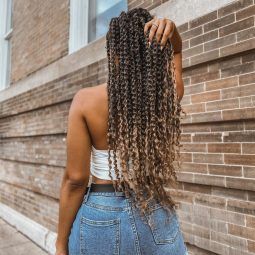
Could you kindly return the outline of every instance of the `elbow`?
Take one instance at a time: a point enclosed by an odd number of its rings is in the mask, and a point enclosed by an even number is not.
[[[66,175],[64,179],[64,181],[65,185],[71,188],[72,189],[78,188],[82,188],[87,187],[87,185],[89,180],[89,176],[74,176]]]

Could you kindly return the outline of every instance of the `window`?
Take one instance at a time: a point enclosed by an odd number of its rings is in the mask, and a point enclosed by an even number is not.
[[[0,23],[0,90],[2,90],[10,85],[10,70],[11,58],[10,60],[11,54],[11,48],[10,41],[12,33],[12,1],[10,0],[1,0],[0,3],[0,18],[1,16]]]
[[[105,35],[108,30],[108,26],[110,21],[112,17],[118,16],[122,11],[127,11],[127,0],[113,0],[109,1],[103,0],[70,0],[70,26],[69,49],[69,54],[79,49],[89,43]]]

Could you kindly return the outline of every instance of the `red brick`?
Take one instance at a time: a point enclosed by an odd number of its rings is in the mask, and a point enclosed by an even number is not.
[[[200,184],[206,185],[219,186],[224,186],[225,184],[225,177],[221,176],[201,175],[203,174],[194,174],[194,182]]]
[[[183,124],[182,128],[182,132],[186,133],[205,132],[210,132],[211,129],[209,125],[203,124],[198,124],[194,125],[188,125],[184,126]]]
[[[246,73],[253,72],[255,69],[255,63],[253,62],[249,62],[251,63],[247,63],[234,66],[227,68],[221,70],[221,77],[227,77],[235,75],[238,75]]]
[[[203,194],[196,194],[195,199],[194,197],[195,203],[200,204],[205,206],[209,206],[215,208],[225,208],[226,202],[226,200],[225,199],[220,197],[214,196]]]
[[[254,119],[255,115],[255,112],[253,107],[249,108],[238,109],[228,110],[224,110],[222,113],[223,116],[223,120],[233,120],[250,119]]]
[[[255,180],[253,179],[237,178],[226,177],[226,186],[230,188],[241,189],[255,191]]]
[[[194,143],[190,144],[183,144],[183,147],[182,149],[185,153],[185,151],[188,152],[206,152],[206,144],[203,144]]]
[[[255,178],[255,167],[249,167],[245,166],[243,167],[244,177],[249,178]]]
[[[238,77],[231,77],[227,78],[213,81],[206,82],[205,85],[206,90],[213,90],[226,88],[238,86]]]
[[[242,170],[241,166],[237,166],[223,165],[217,165],[209,164],[208,166],[208,170],[210,174],[218,175],[229,176],[242,176]]]
[[[186,69],[183,74],[184,77],[189,76],[187,77],[191,76],[195,76],[200,74],[201,75],[208,72],[208,66],[204,65],[199,65],[201,66],[195,66],[190,69]]]
[[[182,171],[186,172],[203,173],[207,173],[207,166],[206,164],[202,164],[187,162],[183,162],[181,168]]]
[[[227,209],[230,211],[232,211],[241,213],[251,215],[255,215],[255,203],[253,202],[246,201],[234,200],[229,199],[227,202]],[[236,224],[238,224],[238,220],[236,223],[234,222]]]
[[[215,111],[219,110],[230,109],[239,108],[239,102],[238,98],[234,98],[232,99],[220,100],[212,102],[207,102],[206,105],[206,110],[209,111]]]
[[[221,142],[222,140],[222,134],[220,133],[200,133],[195,134],[192,138],[192,141],[195,142],[203,142],[201,143],[208,142]]]
[[[202,43],[204,43],[208,41],[210,41],[214,39],[218,38],[218,30],[215,30],[211,31],[207,33],[195,37],[190,39],[190,46],[192,47]]]
[[[247,239],[248,245],[248,251],[254,253],[255,253],[255,242],[248,240]]]
[[[192,103],[196,103],[203,102],[212,101],[220,99],[220,91],[218,90],[219,91],[215,91],[200,93],[201,94],[192,95],[191,98]]]
[[[182,134],[181,137],[181,142],[191,142],[191,135],[189,134]]]
[[[237,143],[212,143],[208,144],[208,152],[215,153],[240,153],[241,151],[241,145]]]
[[[223,156],[222,154],[210,153],[193,153],[193,162],[202,163],[209,163],[222,164],[223,162]]]
[[[201,74],[191,77],[191,82],[192,84],[199,83],[207,81],[214,80],[220,78],[220,76],[219,71],[214,71],[216,72],[210,72]]]
[[[234,247],[237,249],[239,249],[243,250],[247,248],[246,240],[242,238],[237,237],[232,235],[228,235],[227,233],[218,233],[214,231],[212,231],[211,234],[211,239],[217,242],[222,243],[229,246]]]
[[[193,29],[183,32],[181,35],[182,40],[184,41],[191,38],[202,34],[203,30],[202,31],[202,26],[198,26],[200,27],[197,27]]]
[[[187,22],[181,25],[177,26],[178,31],[180,34],[188,30],[189,28],[189,23]]]
[[[239,53],[247,50],[251,50],[255,48],[255,39],[253,38],[250,39],[245,41],[243,41],[239,42],[232,45],[226,46],[222,48],[220,48],[220,56],[223,57]]]
[[[240,85],[244,85],[252,83],[254,83],[255,79],[255,72],[251,73],[245,74],[239,76],[239,83]]]
[[[213,112],[199,113],[190,115],[192,116],[192,123],[200,123],[200,122],[202,123],[210,121],[212,122],[221,121],[222,119],[221,112],[219,111],[215,112]]]
[[[242,59],[242,63],[253,62],[255,61],[255,51],[253,50],[254,51],[249,51],[243,54],[241,58]]]
[[[205,112],[205,104],[203,103],[198,103],[200,104],[184,105],[183,108],[186,113],[194,113],[201,112]]]
[[[192,183],[194,182],[193,178],[194,180],[194,176],[193,173],[179,172],[177,172],[177,178],[179,182],[185,182],[183,183],[189,182],[187,183]]]
[[[223,17],[211,22],[209,22],[204,25],[204,32],[209,32],[207,31],[213,30],[219,28],[223,26],[225,26],[235,21],[235,15],[232,13],[227,16]]]
[[[181,160],[184,162],[192,162],[192,154],[190,153],[183,153],[183,152],[179,155],[181,155]]]
[[[249,17],[249,18],[236,22],[227,26],[225,26],[219,29],[219,35],[220,37],[228,35],[228,34],[236,32],[244,29],[247,28],[254,26],[254,17]]]
[[[249,120],[251,121],[246,121],[245,124],[245,130],[250,130],[251,131],[255,129],[255,124],[254,120]]]
[[[193,28],[208,22],[213,20],[217,19],[217,11],[214,11],[202,16],[192,20],[192,22],[191,20],[189,24],[191,29],[192,28]]]
[[[223,89],[221,95],[222,93],[222,99],[226,99],[238,97],[243,97],[253,95],[251,94],[255,93],[255,88],[254,84],[249,84],[251,85],[246,85],[233,88]]]
[[[244,19],[251,16],[254,16],[255,10],[255,5],[252,5],[248,7],[237,12],[236,15],[236,20]]]
[[[218,14],[220,18],[221,17],[237,11],[248,6],[253,4],[253,1],[251,0],[240,0],[242,1],[238,0],[240,1],[235,1],[230,3],[223,7],[218,10]]]
[[[254,155],[247,155],[231,154],[225,154],[224,156],[224,160],[225,164],[243,165],[255,165],[255,159]]]
[[[221,59],[218,63],[218,68],[223,69],[225,69],[231,66],[234,66],[242,64],[242,56],[234,55],[235,56],[230,56],[226,58]]]
[[[228,227],[229,233],[233,235],[243,237],[241,238],[246,238],[251,240],[255,240],[254,229],[248,228],[246,227],[245,229],[244,227],[232,224],[228,224]]]
[[[223,141],[226,142],[255,142],[255,132],[253,131],[245,131],[243,132],[230,132],[226,134],[223,138]]]
[[[255,154],[255,143],[243,143],[242,146],[242,153],[245,154]]]
[[[185,95],[200,93],[204,91],[204,83],[200,83],[202,84],[199,84],[188,86],[185,87]]]
[[[236,38],[235,34],[230,34],[230,35],[223,37],[220,38],[209,42],[206,42],[204,45],[204,49],[205,51],[209,51],[215,49],[228,45],[232,44],[236,42]]]
[[[245,216],[242,214],[233,212],[220,209],[214,208],[213,208],[209,211],[211,212],[210,217],[211,215],[211,219],[215,219],[220,221],[234,223],[237,225],[245,226]],[[235,199],[234,201],[236,201]],[[238,203],[238,200],[237,201]]]
[[[191,56],[190,63],[192,65],[200,64],[201,63],[206,62],[217,59],[219,56],[219,50],[217,49],[215,50],[214,50],[207,52],[203,53],[193,56]]]
[[[239,98],[240,104],[240,108],[244,108],[251,107],[253,106],[253,102],[255,98],[255,97],[253,98],[252,96],[248,97],[250,96],[246,97]]]
[[[241,200],[247,200],[247,192],[244,190],[232,189],[224,187],[213,187],[212,190],[212,195],[220,196],[220,197],[236,199]]]
[[[244,123],[241,121],[236,121],[234,122],[226,122],[214,123],[214,125],[211,125],[211,131],[213,132],[217,132],[222,131],[220,132],[231,131],[240,131],[244,130]]]
[[[184,190],[192,192],[201,193],[210,194],[211,192],[211,187],[207,185],[194,184],[190,183],[184,183]]]
[[[186,50],[184,50],[182,54],[183,58],[188,58],[188,57],[196,55],[203,52],[203,45],[197,45],[197,46],[190,48]]]
[[[251,27],[251,28],[239,31],[237,34],[237,42],[238,42],[250,39],[250,38],[254,38],[255,36],[255,27]]]
[[[255,217],[250,216],[246,215],[246,226],[250,228],[254,228],[255,230]]]

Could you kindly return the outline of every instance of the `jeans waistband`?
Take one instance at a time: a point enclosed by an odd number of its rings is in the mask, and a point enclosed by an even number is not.
[[[113,184],[99,184],[91,183],[90,190],[90,192],[115,192],[115,190]],[[87,187],[86,191],[88,191],[89,187]]]
[[[113,184],[101,184],[91,183],[90,187],[87,187],[86,190],[86,194],[89,189],[89,192],[115,192],[115,190]],[[148,183],[150,182],[149,179],[148,175],[147,177]]]

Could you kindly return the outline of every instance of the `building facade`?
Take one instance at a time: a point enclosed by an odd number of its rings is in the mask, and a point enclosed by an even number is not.
[[[175,22],[183,40],[183,77],[185,85],[185,93],[182,104],[187,114],[182,121],[182,168],[178,175],[180,183],[179,188],[175,192],[175,199],[181,203],[178,210],[182,229],[190,254],[201,255],[248,255],[255,254],[255,71],[255,0],[134,0],[105,1],[95,0],[54,0],[35,1],[2,0],[0,4],[0,175],[0,216],[52,254],[57,228],[59,190],[65,166],[66,150],[67,115],[74,94],[81,88],[98,85],[107,82],[107,63],[105,47],[105,32],[110,18],[119,14],[121,10],[129,10],[136,7],[146,8],[153,14],[170,17]]]

